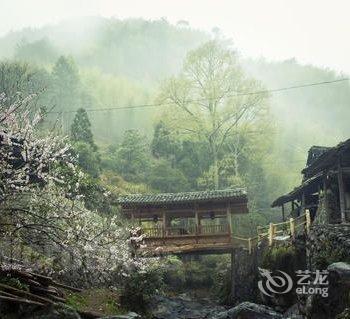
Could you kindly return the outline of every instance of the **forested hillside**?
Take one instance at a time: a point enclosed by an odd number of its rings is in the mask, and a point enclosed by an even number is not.
[[[313,145],[333,145],[350,137],[349,116],[350,87],[345,75],[313,66],[299,64],[296,60],[274,61],[245,57],[217,28],[210,32],[193,29],[185,20],[172,25],[164,19],[149,21],[138,19],[122,20],[90,17],[63,21],[58,24],[12,32],[0,38],[0,254],[1,287],[14,285],[22,298],[9,300],[39,306],[42,299],[27,300],[28,291],[42,290],[43,282],[70,289],[65,300],[55,287],[47,286],[45,292],[59,302],[63,301],[89,318],[101,317],[84,311],[97,310],[105,316],[132,310],[147,314],[146,318],[159,318],[148,313],[154,310],[152,304],[165,291],[171,296],[185,292],[204,294],[207,305],[209,290],[226,305],[235,302],[233,293],[240,284],[249,295],[246,282],[257,278],[252,266],[257,266],[256,260],[244,258],[256,253],[267,236],[272,247],[275,237],[295,239],[296,220],[288,208],[284,212],[288,223],[281,223],[281,211],[270,208],[272,201],[301,182],[300,170],[305,166],[308,149]],[[291,258],[299,259],[298,254],[282,247],[271,253],[271,260],[292,266]],[[27,279],[24,284],[2,270],[19,266],[30,269],[30,273],[19,273]],[[163,258],[144,258],[146,239],[158,239],[152,254]],[[168,253],[221,253],[213,256],[164,256]],[[305,212],[305,221],[298,224],[310,234],[311,212]],[[175,250],[164,250],[168,239],[174,239]],[[242,270],[252,272],[242,280],[234,279]],[[5,291],[0,297],[6,300],[16,297]],[[31,270],[47,275],[38,280]],[[326,186],[324,182],[323,198],[330,196]],[[11,307],[11,311],[22,311],[22,307]],[[188,311],[180,299],[181,310]],[[135,193],[148,195],[122,196]],[[181,193],[160,195],[154,193]]]
[[[176,107],[162,104],[170,91],[166,87],[171,76],[186,77],[186,64],[191,63],[191,57],[185,60],[187,53],[209,40],[222,37],[218,32],[211,34],[192,29],[184,20],[173,26],[165,20],[147,21],[140,19],[121,20],[98,18],[82,18],[36,29],[27,29],[9,34],[0,39],[0,54],[7,61],[2,63],[0,72],[14,75],[13,83],[18,83],[18,74],[24,74],[21,88],[10,86],[3,76],[0,88],[11,97],[15,91],[30,92],[40,92],[40,104],[48,110],[49,126],[56,122],[62,133],[69,134],[76,110],[80,108],[88,110],[86,117],[91,125],[96,147],[78,144],[79,151],[88,158],[90,172],[94,177],[101,176],[109,184],[119,185],[116,180],[120,178],[135,185],[137,191],[178,191],[210,188],[215,184],[221,187],[249,186],[255,209],[266,209],[273,198],[300,181],[298,173],[305,163],[307,149],[313,144],[334,144],[348,136],[350,132],[346,122],[350,89],[347,82],[333,84],[326,87],[318,86],[268,94],[261,100],[265,115],[260,109],[258,122],[245,122],[217,154],[218,158],[212,162],[208,159],[209,149],[214,147],[195,134],[184,135],[180,128],[172,125],[179,114]],[[254,84],[241,84],[245,91],[278,88],[336,79],[342,76],[332,71],[298,64],[295,60],[272,62],[264,60],[252,60],[236,55],[234,63],[241,66],[235,71],[254,80]],[[202,94],[193,92],[196,98]],[[128,161],[132,153],[133,161]]]

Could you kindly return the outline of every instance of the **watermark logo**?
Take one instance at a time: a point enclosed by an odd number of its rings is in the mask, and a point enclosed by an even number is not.
[[[259,268],[259,271],[263,279],[258,282],[258,287],[261,292],[265,295],[271,297],[275,294],[286,294],[292,291],[293,285],[295,288],[295,293],[299,295],[320,295],[323,297],[328,297],[328,274],[329,274],[327,270],[317,270],[313,272],[309,270],[297,270],[295,273],[296,280],[295,285],[293,281],[292,277],[288,274],[280,270],[272,272],[270,270]]]
[[[291,277],[286,273],[282,271],[277,271],[278,274],[273,275],[272,272],[266,269],[259,268],[259,271],[264,280],[260,280],[258,283],[259,290],[264,294],[268,296],[272,297],[272,294],[285,294],[291,291],[293,287],[293,281]]]

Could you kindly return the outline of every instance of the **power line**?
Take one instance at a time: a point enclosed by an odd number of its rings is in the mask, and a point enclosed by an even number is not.
[[[340,79],[327,81],[317,82],[305,84],[286,87],[279,88],[267,90],[263,90],[251,92],[238,92],[235,94],[227,95],[227,97],[237,97],[244,96],[265,94],[278,92],[291,90],[309,87],[324,85],[337,83],[346,81],[350,81],[350,78],[342,78]],[[157,107],[167,105],[171,105],[175,102],[159,102],[161,103],[144,104],[125,106],[105,108],[98,108],[84,109],[88,112],[101,112],[117,110],[150,108]],[[222,99],[221,98],[216,98],[210,99],[206,98],[198,99],[191,99],[184,102],[188,103],[209,101],[210,100],[215,100]],[[49,114],[76,113],[78,110],[72,110],[70,111],[54,111],[46,112]],[[233,90],[228,91],[232,92]]]

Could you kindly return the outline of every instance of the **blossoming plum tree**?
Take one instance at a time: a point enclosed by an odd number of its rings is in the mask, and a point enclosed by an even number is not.
[[[31,266],[39,267],[38,256],[39,254],[56,274],[79,284],[92,285],[103,283],[114,284],[131,272],[146,271],[151,263],[142,259],[132,256],[132,245],[130,245],[130,230],[118,216],[104,216],[85,208],[78,188],[85,176],[76,165],[76,160],[73,156],[67,139],[57,136],[54,131],[44,132],[38,129],[43,117],[32,102],[34,96],[29,96],[14,103],[7,107],[5,95],[0,95],[0,209],[2,213],[0,219],[0,233],[1,257],[13,261],[15,257],[25,263],[32,262]]]

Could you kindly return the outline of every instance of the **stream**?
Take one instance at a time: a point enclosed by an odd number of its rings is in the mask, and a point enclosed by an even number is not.
[[[217,314],[222,312],[226,310],[226,308],[217,304],[208,298],[194,299],[186,294],[184,294],[174,297],[157,296],[152,300],[150,309],[154,319],[197,319],[214,318]]]

